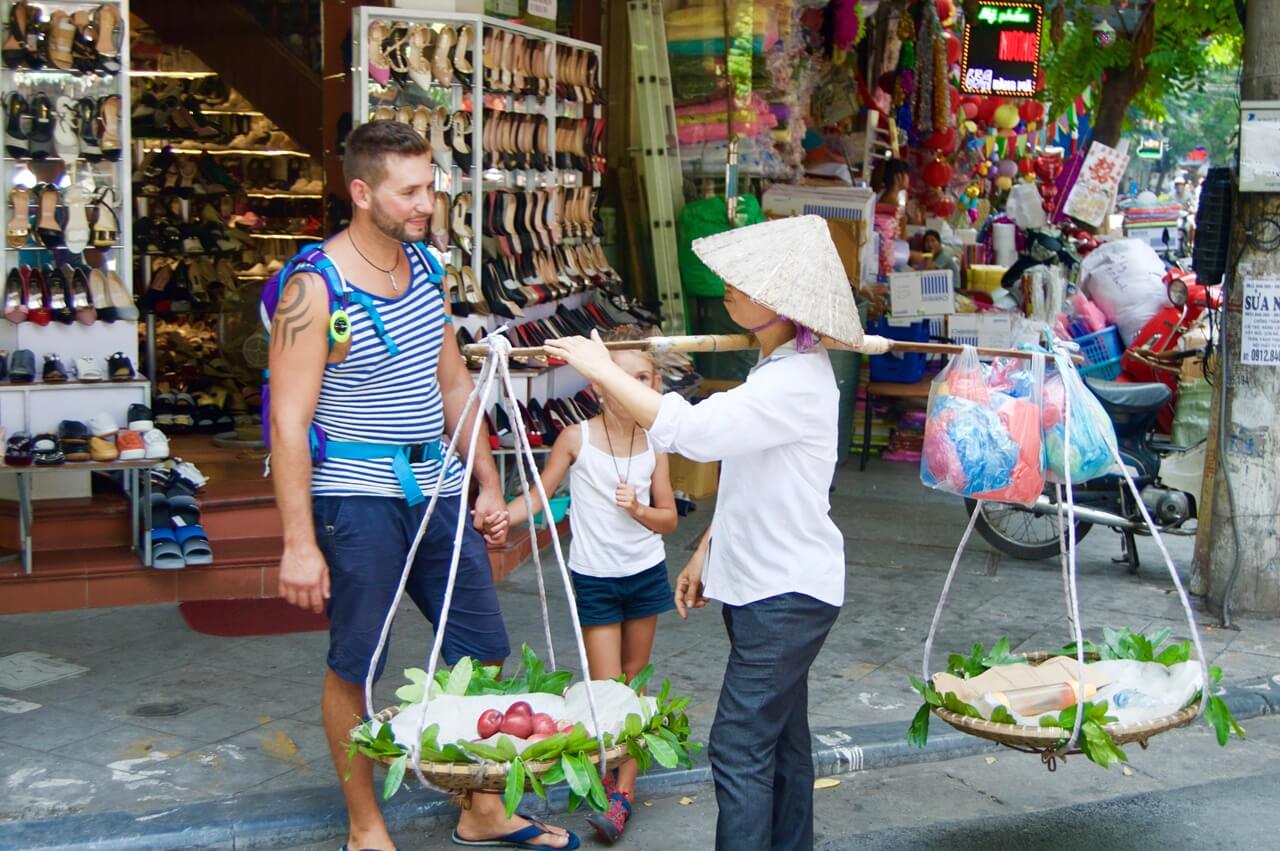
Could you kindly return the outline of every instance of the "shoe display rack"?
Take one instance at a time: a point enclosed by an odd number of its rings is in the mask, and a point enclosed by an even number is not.
[[[546,338],[613,328],[624,323],[657,321],[623,295],[622,280],[605,258],[598,205],[605,166],[601,84],[602,54],[599,46],[481,15],[360,7],[353,11],[354,123],[394,119],[412,125],[429,144],[435,172],[436,201],[428,240],[446,261],[446,287],[460,344],[478,341],[504,324],[514,344],[537,346]],[[551,440],[569,417],[569,400],[554,420],[539,415],[554,400],[568,400],[586,391],[586,382],[573,371],[542,359],[513,365],[520,403],[531,413],[530,430]],[[490,430],[499,437],[510,434],[496,408]]]
[[[0,425],[10,437],[16,433],[56,433],[61,420],[84,420],[100,410],[122,418],[129,403],[147,401],[149,382],[140,377],[108,382],[104,363],[115,356],[137,363],[137,313],[131,294],[131,223],[123,205],[130,196],[130,94],[125,73],[129,59],[127,0],[49,3],[1,0],[3,59],[0,79],[5,115],[0,127],[0,183],[4,184],[4,243],[0,248],[5,284],[0,346],[4,353],[0,383]],[[69,488],[88,494],[88,476]]]
[[[135,239],[139,305],[145,320],[146,361],[156,379],[156,413],[173,432],[196,431],[225,435],[234,429],[255,441],[258,437],[261,366],[246,355],[245,340],[258,325],[246,306],[257,304],[263,282],[305,244],[322,238],[324,187],[320,167],[260,111],[187,50],[160,44],[145,31],[134,34],[131,125],[137,162],[134,173]],[[195,399],[194,407],[180,404]]]

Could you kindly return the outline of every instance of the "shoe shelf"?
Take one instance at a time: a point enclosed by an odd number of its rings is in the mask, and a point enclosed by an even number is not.
[[[130,94],[125,73],[129,61],[128,2],[22,2],[0,0],[0,26],[5,47],[0,84],[6,114],[0,122],[0,171],[5,239],[0,245],[0,267],[5,277],[0,343],[4,356],[23,350],[32,352],[37,370],[51,357],[70,367],[80,358],[102,358],[118,351],[137,364],[137,321],[105,315],[131,309],[132,229],[124,203],[130,196]],[[55,431],[61,419],[83,420],[99,409],[122,414],[130,402],[147,400],[149,381],[143,378],[127,382],[91,381],[0,383],[0,426],[11,435],[20,431]]]
[[[319,166],[259,110],[186,50],[158,44],[140,29],[134,52],[157,71],[134,70],[134,136],[145,134],[136,147],[142,184],[135,193],[148,199],[148,243],[139,247],[142,305],[145,321],[145,360],[160,385],[256,397],[263,365],[251,362],[246,341],[258,326],[256,307],[262,284],[307,241],[319,240],[325,189]],[[191,355],[192,340],[198,340],[201,354]]]
[[[597,208],[604,167],[600,87],[601,47],[482,15],[361,7],[353,10],[353,114],[355,123],[384,118],[411,124],[430,144],[435,171],[437,196],[429,240],[446,260],[446,278],[459,344],[477,341],[506,323],[513,345],[536,345],[539,339],[612,326],[587,314],[587,306],[605,291],[621,293],[621,279],[605,259],[600,242],[603,231]],[[587,382],[567,366],[535,363],[532,368],[511,370],[517,397],[540,427],[539,404],[583,392]]]

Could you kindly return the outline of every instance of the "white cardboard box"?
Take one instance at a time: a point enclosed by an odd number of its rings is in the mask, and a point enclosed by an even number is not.
[[[895,273],[890,276],[890,293],[892,314],[897,319],[907,319],[912,317],[941,316],[956,312],[955,290],[951,269]]]
[[[954,314],[947,317],[947,335],[953,343],[960,345],[972,345],[979,348],[1012,348],[1013,314],[988,312],[986,313]]]

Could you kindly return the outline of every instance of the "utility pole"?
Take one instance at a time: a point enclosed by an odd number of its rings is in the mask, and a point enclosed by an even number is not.
[[[1265,251],[1244,234],[1249,229],[1260,235],[1264,218],[1280,221],[1280,194],[1240,193],[1235,218],[1235,247],[1240,256],[1230,274],[1229,297],[1225,320],[1228,342],[1218,367],[1218,388],[1226,370],[1225,426],[1216,437],[1222,449],[1213,495],[1208,562],[1200,566],[1211,608],[1223,614],[1226,623],[1232,614],[1280,615],[1280,365],[1255,365],[1241,363],[1243,294],[1247,279],[1280,279],[1280,250],[1264,243]],[[1280,102],[1280,0],[1252,0],[1247,5],[1241,89],[1241,100]],[[1225,476],[1229,476],[1234,505],[1228,498]]]

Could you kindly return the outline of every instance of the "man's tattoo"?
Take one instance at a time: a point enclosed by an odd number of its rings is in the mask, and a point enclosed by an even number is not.
[[[314,318],[306,315],[306,291],[301,281],[296,280],[287,286],[282,294],[282,299],[292,299],[287,301],[281,300],[274,315],[272,337],[274,346],[278,346],[282,351],[290,348],[301,334],[314,324]]]

